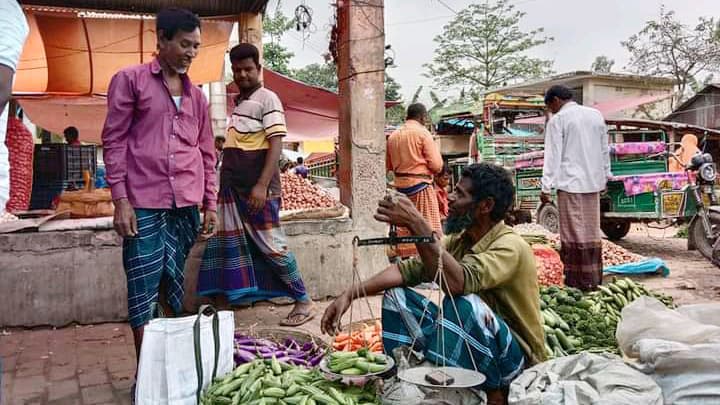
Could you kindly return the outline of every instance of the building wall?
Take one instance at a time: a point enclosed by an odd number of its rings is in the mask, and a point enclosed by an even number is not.
[[[694,102],[687,106],[681,111],[672,116],[672,121],[690,124],[715,129],[720,129],[720,105],[720,91],[714,90],[699,96]]]
[[[647,96],[659,96],[672,94],[673,87],[667,87],[647,86],[637,82],[629,81],[616,81],[612,82],[599,80],[587,80],[583,85],[583,103],[590,106],[594,104],[608,102],[615,100],[626,98],[637,98]],[[671,112],[672,104],[670,98],[658,102],[643,106],[638,109],[631,109],[618,113],[618,117],[650,119],[661,119],[666,116]]]

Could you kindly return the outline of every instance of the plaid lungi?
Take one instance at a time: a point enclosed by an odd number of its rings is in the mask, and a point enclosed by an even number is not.
[[[123,262],[127,277],[129,322],[133,329],[145,325],[154,315],[150,312],[157,307],[161,280],[164,285],[168,303],[176,314],[182,313],[183,288],[185,260],[197,237],[200,225],[200,219],[197,206],[171,209],[135,209],[138,229],[138,236],[123,238]]]
[[[437,233],[438,237],[442,237],[442,231],[441,218],[437,196],[434,186],[428,184],[425,188],[418,192],[406,196],[413,202],[424,219],[429,222],[433,230]],[[401,258],[407,258],[418,255],[415,244],[399,244],[394,253]],[[410,236],[411,234],[407,228],[398,227],[398,236]]]
[[[602,244],[600,224],[600,200],[599,193],[570,193],[558,190],[558,205],[560,216],[560,224],[561,256],[565,269],[565,285],[585,290],[592,290],[602,283],[602,272],[603,268],[602,255]]]
[[[255,214],[250,214],[248,200],[230,187],[225,187],[218,199],[218,234],[208,241],[199,273],[198,294],[206,296],[224,294],[233,304],[259,301],[279,297],[290,297],[299,301],[307,301],[308,297],[295,257],[288,249],[285,236],[280,226],[279,211],[281,202],[279,198],[268,199],[263,210]]]
[[[410,346],[416,338],[414,350],[421,350],[428,360],[436,364],[469,369],[474,369],[472,358],[478,370],[488,378],[481,386],[485,389],[495,389],[509,386],[512,380],[522,372],[526,363],[525,355],[506,323],[492,311],[478,295],[471,294],[454,299],[460,318],[457,317],[449,297],[443,300],[444,318],[440,326],[436,321],[438,316],[438,307],[424,296],[408,288],[395,288],[385,292],[382,305],[382,331],[385,353],[391,353],[397,346]],[[438,326],[442,327],[443,335],[438,334]],[[423,310],[427,304],[428,308],[423,319]]]

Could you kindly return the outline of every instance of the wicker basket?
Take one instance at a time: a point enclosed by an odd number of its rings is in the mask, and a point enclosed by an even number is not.
[[[376,321],[381,321],[381,318],[369,318],[361,320],[354,321],[350,324],[342,325],[340,329],[344,332],[349,332],[352,330],[358,330],[364,326],[374,325]]]
[[[60,196],[56,212],[69,211],[72,218],[91,218],[113,216],[114,212],[114,203],[113,205],[111,194],[109,189],[97,189],[90,191],[85,190],[77,191],[63,192]]]
[[[328,343],[323,338],[310,333],[304,330],[300,329],[268,328],[251,328],[250,330],[244,329],[235,329],[236,334],[241,334],[258,338],[267,339],[279,343],[283,343],[286,339],[291,338],[302,344],[309,342],[313,342],[326,351],[329,347]]]
[[[94,189],[90,179],[89,171],[84,173],[86,187],[85,190],[64,192],[60,195],[56,212],[69,211],[72,218],[91,218],[113,216],[114,210],[111,193],[109,189]]]

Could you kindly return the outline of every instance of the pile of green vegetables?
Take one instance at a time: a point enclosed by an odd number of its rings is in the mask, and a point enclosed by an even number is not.
[[[273,358],[268,360],[258,359],[238,366],[234,371],[223,377],[216,380],[204,393],[201,399],[201,405],[236,405],[240,404],[255,405],[267,405],[271,404],[288,405],[363,405],[380,404],[373,387],[348,387],[336,382],[327,381],[318,371],[295,366],[280,362]]]
[[[614,279],[610,283],[600,286],[598,290],[586,294],[576,288],[551,286],[541,288],[540,302],[545,334],[546,351],[549,358],[559,357],[584,351],[618,353],[618,348],[615,333],[622,308],[643,295],[656,297],[669,307],[673,306],[671,297],[649,291],[641,284],[628,279]]]
[[[332,372],[343,375],[356,376],[377,373],[384,371],[388,368],[386,357],[381,354],[375,354],[365,348],[354,352],[350,352],[336,351],[330,354],[329,358],[328,367]]]
[[[604,285],[598,286],[598,290],[593,292],[588,295],[587,299],[593,304],[590,309],[594,313],[603,314],[610,318],[612,325],[616,326],[620,319],[620,313],[624,307],[636,299],[642,296],[650,296],[656,298],[669,308],[674,308],[673,297],[647,290],[645,286],[628,278],[620,279],[614,278],[611,282]]]

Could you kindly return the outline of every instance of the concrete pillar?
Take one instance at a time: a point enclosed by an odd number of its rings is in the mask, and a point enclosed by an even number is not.
[[[224,82],[220,81],[221,82],[212,82],[209,86],[209,96],[211,125],[215,136],[224,136],[227,124],[227,111],[226,90],[226,86]]]
[[[262,14],[243,13],[238,16],[238,39],[239,43],[249,43],[254,45],[258,48],[260,55],[260,63],[263,64],[263,28],[262,30],[263,23]]]
[[[339,147],[339,181],[341,201],[350,208],[356,234],[362,237],[375,237],[387,234],[387,227],[373,219],[377,203],[384,195],[386,187],[384,119],[384,63],[383,0],[367,0],[363,2],[338,1],[338,71],[340,100]],[[377,271],[387,264],[383,248],[363,248],[363,259],[370,267],[363,266],[362,271],[371,271],[367,275]]]

